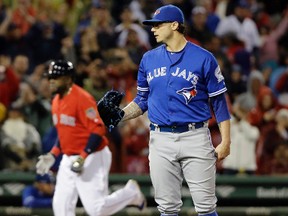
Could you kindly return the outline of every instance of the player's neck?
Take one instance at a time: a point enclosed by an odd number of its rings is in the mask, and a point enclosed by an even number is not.
[[[69,85],[67,89],[65,91],[61,92],[59,92],[59,95],[61,99],[66,96],[70,94],[72,89],[72,85]]]
[[[166,49],[170,52],[178,52],[182,50],[183,50],[186,45],[187,41],[184,36],[180,35],[182,36],[176,37],[175,37],[166,43]]]

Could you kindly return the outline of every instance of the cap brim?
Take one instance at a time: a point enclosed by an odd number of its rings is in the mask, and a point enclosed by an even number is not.
[[[145,25],[153,25],[154,23],[165,22],[163,20],[155,19],[151,19],[149,20],[145,20],[142,22],[144,26]]]

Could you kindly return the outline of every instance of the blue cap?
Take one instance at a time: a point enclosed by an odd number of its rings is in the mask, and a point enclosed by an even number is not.
[[[37,182],[44,183],[55,183],[55,178],[52,174],[48,173],[43,175],[37,174],[35,178],[35,179]]]
[[[177,7],[173,5],[169,4],[161,7],[156,10],[154,14],[152,19],[148,20],[144,20],[143,23],[145,25],[153,25],[153,23],[162,22],[172,22],[176,21],[179,23],[184,24],[184,16],[182,11]]]
[[[239,0],[236,5],[237,6],[243,8],[249,8],[249,3],[245,0]]]

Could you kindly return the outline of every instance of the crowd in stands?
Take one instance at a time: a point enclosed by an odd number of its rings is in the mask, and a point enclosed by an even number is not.
[[[213,53],[219,64],[226,81],[227,89],[227,99],[231,112],[231,130],[232,136],[231,155],[217,166],[218,174],[288,174],[288,5],[286,0],[271,1],[257,0],[94,0],[0,0],[0,153],[0,170],[34,171],[36,161],[39,155],[49,151],[54,143],[57,135],[53,126],[50,111],[50,103],[52,96],[49,91],[49,82],[43,75],[51,59],[65,59],[74,63],[76,69],[75,82],[93,95],[97,102],[109,89],[115,89],[126,93],[121,105],[124,106],[132,100],[136,93],[137,70],[142,56],[146,51],[157,46],[150,29],[142,25],[143,20],[152,16],[155,9],[164,4],[175,4],[183,10],[186,21],[186,39],[199,45]],[[139,174],[149,172],[148,157],[149,123],[145,115],[126,123],[122,123],[108,134],[113,155],[112,172],[121,172]],[[220,143],[219,130],[215,119],[211,119],[209,125],[211,130],[213,145]]]

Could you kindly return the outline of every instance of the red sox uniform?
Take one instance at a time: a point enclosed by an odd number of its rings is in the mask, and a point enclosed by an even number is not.
[[[61,162],[57,176],[57,182],[53,202],[53,209],[56,216],[69,216],[75,215],[75,206],[79,195],[85,209],[89,215],[97,215],[101,216],[113,214],[132,202],[135,198],[135,192],[128,188],[123,188],[108,196],[108,177],[111,164],[111,152],[107,146],[108,142],[105,136],[106,130],[102,121],[99,117],[95,101],[89,94],[74,84],[71,89],[68,95],[61,99],[57,95],[53,100],[52,107],[53,121],[57,129],[60,144],[60,148],[54,147],[51,151],[56,154],[60,150],[64,154]],[[71,164],[78,155],[85,154],[83,151],[87,142],[90,133],[95,133],[100,135],[104,138],[96,152],[89,154],[85,160],[83,172],[80,175],[71,171]]]
[[[55,161],[54,157],[63,152],[63,155],[57,175],[55,191],[53,199],[53,210],[55,216],[75,216],[75,209],[79,195],[84,208],[88,215],[95,216],[102,216],[111,215],[120,210],[128,205],[134,205],[141,209],[144,205],[145,200],[136,181],[132,180],[128,181],[125,187],[109,195],[108,194],[108,180],[111,163],[111,153],[108,147],[108,142],[105,136],[106,130],[105,126],[98,113],[96,102],[90,94],[72,82],[72,78],[74,73],[72,62],[60,61],[51,63],[49,71],[48,78],[52,87],[58,84],[58,92],[52,102],[52,109],[53,121],[58,133],[59,142],[52,149],[48,154],[40,156],[36,167],[39,174],[46,173]]]

